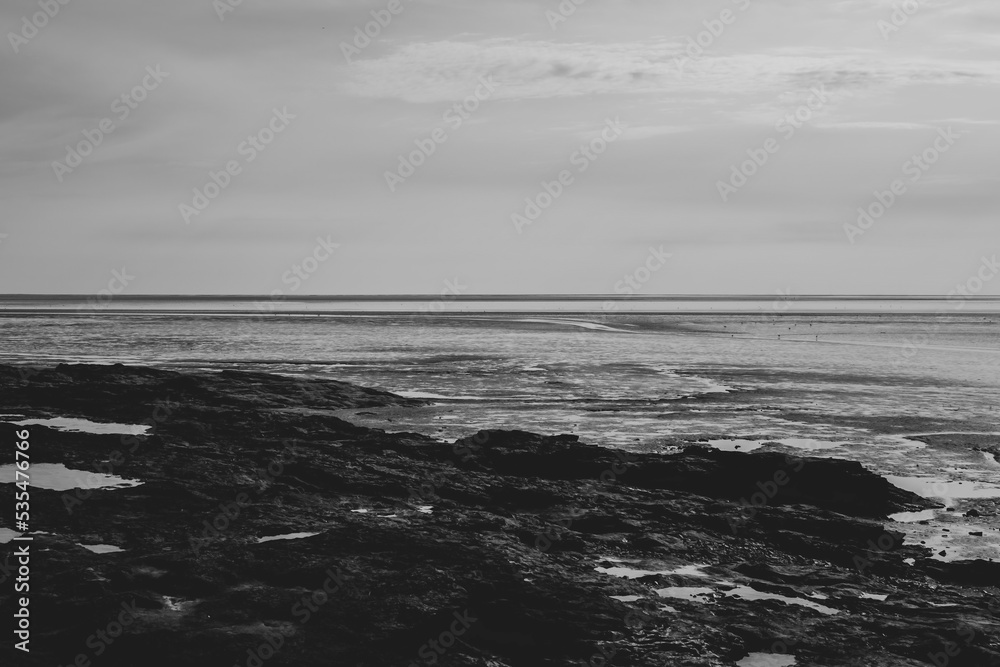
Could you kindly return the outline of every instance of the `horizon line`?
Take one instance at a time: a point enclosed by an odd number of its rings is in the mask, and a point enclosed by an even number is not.
[[[212,301],[222,300],[239,301],[364,301],[376,302],[395,301],[407,302],[434,301],[475,302],[532,301],[536,302],[555,301],[783,301],[932,301],[949,300],[956,295],[894,295],[890,294],[872,295],[844,294],[776,294],[767,294],[532,294],[418,294],[320,295],[316,294],[300,295],[208,294],[127,294],[113,295],[111,300],[120,301],[165,300]],[[93,299],[102,295],[89,293],[85,294],[0,294],[0,301],[47,300],[82,300]],[[1000,300],[1000,295],[961,295],[961,300],[986,301]]]

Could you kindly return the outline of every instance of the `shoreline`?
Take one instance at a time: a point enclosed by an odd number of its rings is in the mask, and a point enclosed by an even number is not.
[[[855,462],[772,452],[726,452],[694,446],[669,456],[608,449],[563,436],[487,430],[453,442],[355,425],[321,411],[417,407],[426,403],[332,380],[296,379],[256,371],[180,372],[140,367],[61,365],[23,379],[15,366],[0,366],[0,413],[150,426],[146,434],[80,433],[31,424],[32,461],[140,481],[136,487],[95,489],[75,503],[76,492],[32,489],[34,548],[48,550],[33,572],[34,655],[66,665],[86,649],[86,636],[125,602],[135,600],[137,622],[101,657],[101,664],[174,664],[181,659],[239,665],[276,631],[283,639],[270,664],[421,665],[420,649],[458,617],[474,618],[440,664],[553,665],[611,655],[617,665],[732,665],[752,653],[793,654],[801,664],[917,665],[956,637],[956,613],[978,633],[959,647],[968,665],[996,660],[1000,563],[982,561],[939,562],[897,530],[888,514],[928,510],[937,504],[895,487]],[[302,617],[294,606],[316,589],[335,600]],[[97,554],[79,544],[122,549]],[[20,429],[0,417],[0,430]],[[326,586],[329,571],[343,583]],[[13,600],[0,596],[4,614]]]

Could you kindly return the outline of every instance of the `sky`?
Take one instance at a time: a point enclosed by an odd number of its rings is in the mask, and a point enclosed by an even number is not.
[[[215,294],[574,293],[711,294],[945,294],[972,279],[982,295],[1000,295],[1000,279],[973,279],[1000,250],[996,216],[1000,195],[1000,5],[993,0],[582,0],[98,0],[8,0],[0,6],[0,293],[39,293]]]

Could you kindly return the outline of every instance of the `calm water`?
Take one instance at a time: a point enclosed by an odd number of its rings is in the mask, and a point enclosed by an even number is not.
[[[328,377],[429,400],[424,407],[338,411],[333,413],[359,424],[392,431],[418,432],[450,440],[486,428],[516,428],[545,433],[574,433],[589,442],[635,450],[669,452],[684,442],[712,440],[715,446],[731,449],[792,448],[813,455],[855,459],[899,485],[963,509],[974,499],[1000,495],[1000,465],[985,453],[916,438],[926,433],[977,433],[961,440],[981,445],[1000,445],[1000,316],[991,313],[855,314],[644,314],[488,313],[429,316],[390,314],[241,316],[237,312],[165,314],[138,311],[123,315],[38,312],[17,314],[9,311],[0,316],[0,362],[48,364],[62,361],[139,364],[171,368],[232,368]],[[955,557],[994,557],[1000,546],[1000,523],[957,524],[959,513],[939,513],[929,526],[906,523],[906,530]],[[975,529],[988,534],[967,544],[959,539]]]
[[[593,442],[616,445],[655,442],[668,436],[741,435],[788,437],[828,434],[836,438],[858,437],[858,422],[917,416],[951,421],[962,430],[1000,430],[1000,319],[995,315],[916,314],[822,315],[674,315],[614,314],[597,317],[555,314],[410,316],[404,315],[239,317],[202,314],[45,314],[0,316],[0,360],[20,362],[58,361],[115,362],[173,367],[244,368],[291,374],[317,374],[432,400],[441,404],[392,416],[396,428],[454,437],[495,426],[575,433]],[[677,398],[704,395],[705,418],[689,403],[677,411]]]

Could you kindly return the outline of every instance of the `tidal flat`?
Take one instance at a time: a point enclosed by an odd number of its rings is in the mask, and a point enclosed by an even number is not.
[[[944,503],[899,487],[856,461],[774,443],[746,453],[690,444],[662,452],[633,452],[590,444],[573,435],[541,435],[518,430],[486,430],[455,440],[360,426],[334,415],[344,411],[419,408],[429,402],[333,380],[241,371],[177,371],[118,365],[65,364],[31,370],[0,366],[0,408],[12,421],[0,423],[6,442],[20,429],[31,429],[31,461],[138,481],[138,485],[60,490],[32,487],[32,664],[72,664],[80,655],[101,665],[258,665],[554,665],[589,664],[723,666],[754,664],[892,666],[929,664],[942,654],[954,665],[989,665],[1000,661],[1000,563],[983,558],[945,561],[906,531],[917,522],[893,521],[889,515],[934,511],[955,515]],[[68,430],[41,423],[17,426],[28,420],[81,419],[91,422],[149,427],[109,433]],[[134,620],[110,641],[91,639],[121,615],[122,605],[134,610]],[[982,460],[982,444],[951,436],[939,445]],[[994,500],[976,497],[977,508],[960,521],[996,521]],[[0,596],[0,613],[7,618],[16,601],[7,587]],[[15,653],[9,638],[0,645],[5,661]],[[13,563],[14,542],[6,542],[2,558]],[[12,497],[14,488],[4,479],[3,496]]]

